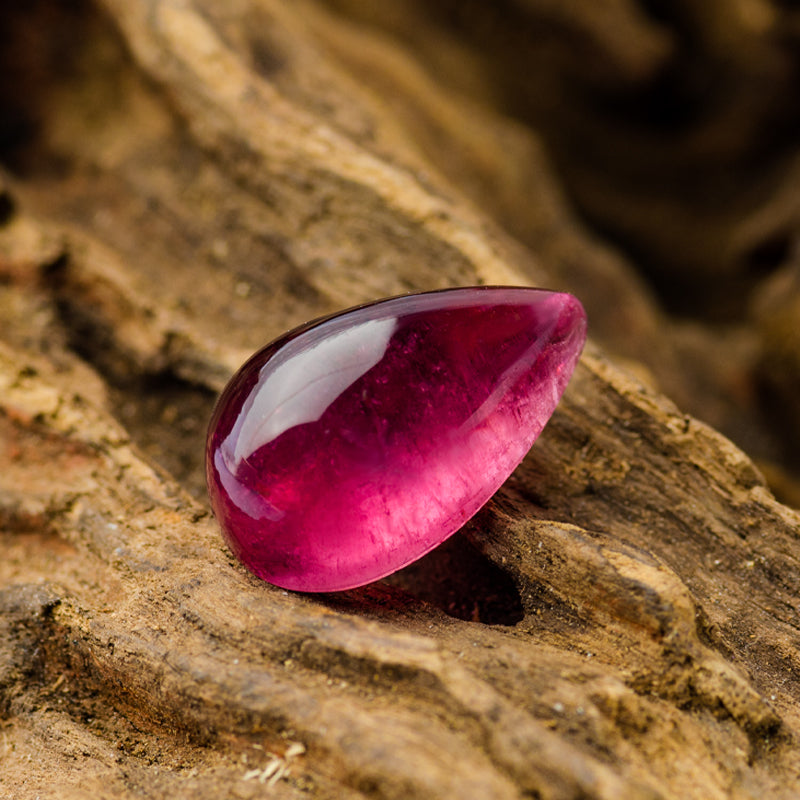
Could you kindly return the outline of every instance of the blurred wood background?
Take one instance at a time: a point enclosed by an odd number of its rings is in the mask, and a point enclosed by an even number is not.
[[[800,344],[800,7],[791,0],[461,0],[230,0],[37,0],[0,6],[0,796],[18,798],[452,798],[631,799],[795,798],[800,789]],[[202,462],[205,426],[217,392],[250,351],[314,316],[390,294],[478,283],[535,285],[574,291],[589,311],[591,341],[554,419],[521,467],[467,528],[413,567],[371,587],[331,596],[302,596],[275,589],[251,577],[227,552],[205,500]]]

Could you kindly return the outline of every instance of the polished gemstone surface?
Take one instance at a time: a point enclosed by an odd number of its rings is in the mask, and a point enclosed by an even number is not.
[[[231,549],[252,572],[277,586],[300,591],[335,591],[366,584],[401,568],[441,543],[479,510],[521,461],[553,412],[573,372],[586,337],[586,318],[580,302],[571,295],[527,288],[473,287],[397,297],[350,310],[292,331],[255,354],[227,385],[212,416],[207,443],[207,482],[213,509]]]

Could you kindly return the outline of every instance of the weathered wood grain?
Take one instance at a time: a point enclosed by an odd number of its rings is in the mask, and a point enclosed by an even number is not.
[[[800,516],[774,499],[758,467],[730,441],[659,393],[659,385],[751,433],[761,456],[775,451],[743,379],[755,368],[761,341],[790,365],[798,352],[766,312],[796,301],[764,283],[759,328],[744,326],[729,339],[669,320],[630,263],[578,221],[541,133],[499,114],[491,102],[500,78],[471,53],[469,36],[449,39],[414,2],[393,4],[397,16],[378,20],[353,3],[99,1],[64,6],[43,2],[0,14],[15,43],[0,60],[18,88],[0,92],[7,115],[32,127],[4,147],[0,210],[0,793],[19,798],[263,797],[378,798],[791,798],[800,789],[800,622]],[[336,595],[303,597],[252,578],[227,552],[203,496],[203,432],[216,393],[247,353],[287,328],[338,308],[393,293],[471,283],[519,283],[571,288],[586,301],[594,336],[558,411],[531,453],[491,503],[444,547],[384,583]],[[550,31],[549,58],[560,65],[579,41],[607,68],[593,77],[605,86],[644,85],[672,55],[675,36],[631,2],[608,3],[613,32],[590,3],[529,3],[496,15],[495,37],[521,20]],[[474,64],[457,91],[446,65]],[[773,462],[792,492],[791,465]],[[409,20],[419,26],[418,46],[408,43]],[[743,356],[735,370],[717,356]],[[734,25],[722,38],[746,35]]]

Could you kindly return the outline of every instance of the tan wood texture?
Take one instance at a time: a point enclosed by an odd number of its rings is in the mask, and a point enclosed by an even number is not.
[[[797,12],[776,0],[659,3],[519,0],[498,3],[330,0],[84,0],[68,4],[43,1],[0,9],[0,731],[0,798],[304,798],[678,800],[791,798],[800,795],[800,523],[796,449],[800,436],[800,273],[793,245],[798,231]],[[204,430],[216,393],[248,354],[288,328],[331,311],[391,294],[475,283],[547,286],[576,292],[589,312],[591,340],[562,403],[530,455],[483,512],[439,550],[385,582],[337,595],[303,597],[251,577],[227,552],[204,496]]]

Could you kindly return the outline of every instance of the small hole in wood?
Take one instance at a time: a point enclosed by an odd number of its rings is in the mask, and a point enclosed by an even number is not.
[[[0,226],[3,226],[10,222],[16,210],[15,204],[9,193],[0,191]]]
[[[769,275],[789,259],[792,247],[791,237],[783,232],[779,232],[761,242],[750,251],[747,261],[748,272],[757,277]]]

